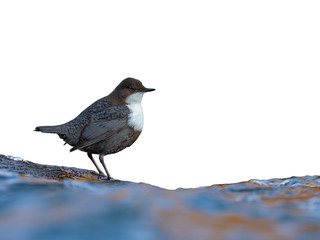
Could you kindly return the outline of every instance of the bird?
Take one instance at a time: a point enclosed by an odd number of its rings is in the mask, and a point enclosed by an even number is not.
[[[144,124],[144,117],[141,103],[144,93],[154,91],[154,88],[148,88],[144,87],[140,80],[129,77],[122,81],[110,94],[96,101],[86,108],[76,117],[72,120],[61,125],[47,126],[37,126],[34,131],[57,134],[62,139],[71,146],[70,152],[77,150],[85,152],[100,174],[105,176],[93,158],[93,154],[98,154],[101,163],[107,175],[107,180],[112,179],[103,159],[107,155],[116,153],[132,145],[140,135]]]

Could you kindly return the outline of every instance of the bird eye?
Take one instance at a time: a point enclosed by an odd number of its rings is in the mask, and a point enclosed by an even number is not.
[[[132,91],[130,92],[134,91],[134,87],[130,86],[128,87],[129,91]]]

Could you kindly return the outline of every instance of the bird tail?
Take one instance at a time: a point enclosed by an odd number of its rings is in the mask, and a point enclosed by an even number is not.
[[[45,133],[55,133],[60,134],[61,132],[61,127],[59,126],[40,126],[36,127],[34,131],[39,131]]]

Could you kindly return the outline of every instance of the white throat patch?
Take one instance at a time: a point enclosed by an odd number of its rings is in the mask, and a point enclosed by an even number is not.
[[[136,131],[142,131],[143,127],[144,121],[143,111],[141,105],[141,101],[144,94],[145,93],[140,92],[139,93],[135,93],[126,98],[126,102],[128,107],[130,111],[128,118],[128,122],[129,126],[133,128]]]

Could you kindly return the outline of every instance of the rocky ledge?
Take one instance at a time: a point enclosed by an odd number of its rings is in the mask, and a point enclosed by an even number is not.
[[[8,156],[0,155],[0,239],[47,239],[135,239],[144,240],[161,239],[260,240],[283,240],[290,239],[313,240],[320,239],[320,176],[293,177],[285,179],[255,180],[232,184],[222,184],[192,189],[168,190],[146,184],[115,180],[107,181],[93,171],[81,169],[37,164]]]

